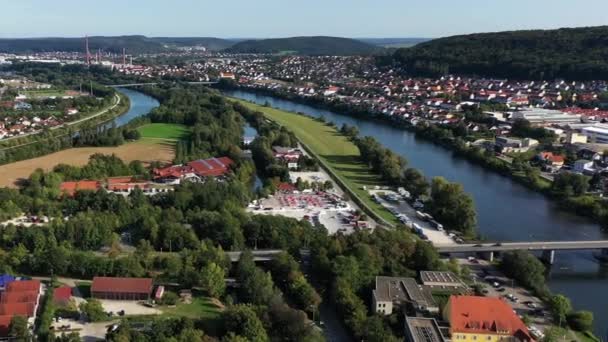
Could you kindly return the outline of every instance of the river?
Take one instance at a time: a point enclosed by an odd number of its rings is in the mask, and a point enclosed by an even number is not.
[[[113,121],[117,127],[123,126],[132,120],[138,117],[143,116],[149,113],[150,111],[159,106],[159,102],[154,98],[140,92],[126,88],[117,88],[117,92],[118,91],[129,98],[130,102],[130,106],[129,110],[125,113],[117,117]]]
[[[316,117],[324,116],[327,121],[331,121],[340,126],[344,123],[358,127],[361,135],[373,136],[385,146],[406,158],[411,166],[419,169],[428,177],[441,176],[451,181],[463,184],[465,190],[474,197],[478,215],[478,230],[485,239],[496,241],[546,241],[569,240],[595,240],[608,239],[608,234],[601,232],[599,226],[591,220],[566,213],[558,209],[554,203],[542,195],[492,171],[483,168],[464,159],[456,157],[449,150],[429,142],[415,137],[414,133],[379,122],[359,119],[295,102],[239,90],[226,91],[227,95],[261,104],[268,102],[272,107],[294,112],[300,112]],[[590,252],[560,252],[556,252],[556,259],[548,276],[548,283],[553,292],[565,294],[571,299],[575,308],[593,311],[595,318],[595,332],[597,336],[605,336],[608,325],[608,299],[602,296],[608,291],[608,268],[597,261]]]

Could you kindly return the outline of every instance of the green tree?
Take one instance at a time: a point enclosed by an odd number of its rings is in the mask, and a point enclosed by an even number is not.
[[[593,328],[593,322],[594,318],[593,313],[589,311],[582,310],[580,311],[571,312],[567,317],[568,323],[574,330],[583,331],[591,331]]]
[[[264,328],[263,324],[251,307],[247,305],[242,305],[238,304],[231,307],[226,310],[223,315],[223,323],[224,321],[226,331],[243,337],[250,341],[257,342],[264,342],[269,341],[268,335]]]
[[[551,297],[550,302],[550,309],[554,319],[560,327],[565,323],[567,319],[567,315],[571,312],[572,308],[570,300],[566,297],[560,294]]]
[[[201,274],[200,285],[203,289],[209,296],[217,298],[223,295],[225,290],[224,270],[214,262],[212,262],[207,265],[201,270]]]
[[[447,227],[464,233],[467,235],[473,235],[476,225],[476,212],[472,197],[465,193],[461,184],[451,183],[440,177],[435,177],[432,182],[431,191],[431,196],[430,211],[437,220]]]
[[[31,338],[30,329],[29,331],[27,319],[25,316],[16,315],[12,317],[9,327],[9,336],[13,337],[18,341],[29,342]]]
[[[80,311],[85,314],[90,322],[95,322],[107,320],[107,316],[100,301],[96,299],[92,298],[86,301],[81,303],[79,307]]]
[[[501,263],[501,267],[507,275],[515,279],[523,285],[538,291],[543,291],[545,287],[545,267],[537,257],[527,251],[513,251],[504,254]]]

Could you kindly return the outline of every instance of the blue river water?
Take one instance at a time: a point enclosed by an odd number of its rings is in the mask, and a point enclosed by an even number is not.
[[[358,119],[337,113],[290,101],[244,91],[226,91],[227,95],[261,104],[268,103],[273,107],[294,112],[301,112],[314,117],[324,116],[327,121],[332,121],[339,126],[345,123],[359,127],[361,135],[373,136],[385,146],[405,157],[411,166],[420,169],[427,177],[442,176],[449,180],[463,184],[465,190],[473,196],[476,205],[478,217],[478,230],[485,239],[493,241],[547,241],[570,240],[593,240],[608,239],[608,234],[601,231],[599,225],[589,219],[576,216],[558,209],[553,201],[507,178],[453,155],[449,150],[418,138],[411,132],[382,123]],[[566,294],[571,299],[575,308],[593,311],[595,318],[594,332],[599,336],[606,336],[608,328],[608,298],[603,296],[608,292],[608,267],[598,262],[591,252],[556,252],[556,263],[551,267],[548,277],[548,283],[553,292]]]

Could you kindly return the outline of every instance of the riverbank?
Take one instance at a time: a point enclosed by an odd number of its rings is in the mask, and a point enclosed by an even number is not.
[[[395,119],[389,116],[371,113],[363,108],[357,108],[341,103],[327,101],[325,98],[303,97],[265,89],[254,89],[237,87],[232,90],[241,90],[252,93],[270,96],[307,105],[323,110],[335,111],[340,114],[364,120],[386,124],[414,133],[416,137],[425,140],[450,151],[455,157],[464,159],[496,173],[541,194],[555,202],[561,209],[582,217],[590,217],[603,226],[608,227],[608,203],[594,196],[589,195],[571,196],[553,191],[551,184],[548,180],[540,177],[540,169],[538,173],[523,168],[517,167],[492,153],[486,153],[482,150],[472,146],[464,140],[454,136],[450,129],[432,124],[414,126],[403,120]]]
[[[393,214],[377,203],[373,202],[364,187],[371,187],[385,184],[379,176],[370,171],[369,167],[361,162],[358,148],[350,141],[333,127],[310,117],[262,106],[238,99],[229,98],[252,110],[263,112],[266,117],[291,130],[296,136],[308,153],[318,159],[320,164],[340,186],[346,190],[352,198],[364,211],[378,222],[388,226],[393,226],[398,222]]]
[[[292,112],[304,113],[314,118],[324,117],[327,122],[331,121],[340,126],[344,124],[358,127],[361,136],[373,136],[383,145],[408,159],[408,166],[419,169],[428,177],[441,176],[451,181],[463,184],[466,192],[473,196],[477,208],[478,232],[488,241],[548,241],[571,240],[599,240],[608,239],[608,235],[600,230],[597,224],[586,218],[570,214],[558,207],[554,201],[550,201],[543,195],[477,164],[456,156],[453,152],[429,141],[418,137],[412,132],[393,125],[381,124],[374,120],[365,120],[285,100],[244,91],[227,91],[226,94],[262,105],[268,103],[273,107]],[[547,282],[553,293],[562,293],[572,299],[576,310],[584,309],[593,311],[596,319],[595,333],[602,336],[605,332],[598,323],[608,321],[608,308],[597,298],[602,298],[608,275],[605,267],[598,263],[591,252],[559,252],[549,272]]]

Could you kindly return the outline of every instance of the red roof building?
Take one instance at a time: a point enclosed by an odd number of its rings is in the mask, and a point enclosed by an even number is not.
[[[77,191],[82,190],[87,190],[96,191],[102,187],[99,181],[93,181],[85,180],[83,181],[70,181],[61,183],[60,188],[61,192],[69,196],[73,196]]]
[[[444,317],[450,324],[450,332],[453,336],[457,334],[489,335],[506,336],[514,337],[521,341],[534,341],[527,328],[520,318],[516,315],[511,307],[503,300],[499,298],[472,296],[458,296],[452,295],[444,311]]]
[[[33,317],[36,311],[37,303],[31,302],[26,303],[4,303],[0,304],[0,316],[5,315],[13,316],[17,315],[29,317]]]
[[[224,175],[230,171],[230,166],[235,162],[227,157],[221,157],[219,158],[214,158],[192,161],[184,165],[175,165],[163,168],[153,170],[154,178],[157,179],[180,179],[190,175],[195,175],[201,177],[216,177]]]
[[[70,299],[72,295],[72,288],[68,286],[63,286],[58,288],[54,289],[53,294],[53,299],[56,304],[60,304],[67,303]]]
[[[94,277],[91,289],[91,293],[92,297],[100,299],[129,300],[147,300],[152,290],[153,282],[151,278],[135,278],[101,277]]]
[[[39,291],[4,291],[0,296],[0,303],[20,303],[37,302],[39,295]]]
[[[5,293],[6,292],[10,292],[31,291],[35,291],[40,292],[41,286],[41,284],[39,280],[23,280],[21,281],[15,281],[8,284],[7,284]]]

